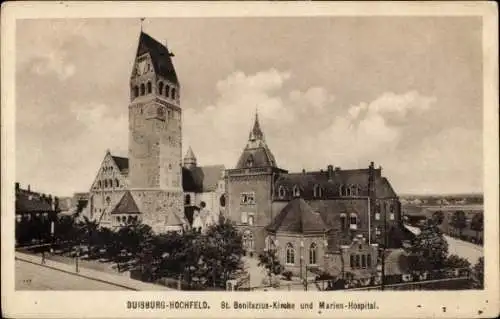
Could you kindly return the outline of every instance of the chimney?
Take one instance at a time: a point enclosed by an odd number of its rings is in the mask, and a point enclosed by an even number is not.
[[[302,174],[305,175],[306,174],[306,170],[304,169],[302,169]]]
[[[20,188],[20,184],[21,183],[17,182],[15,184],[15,191],[18,192]]]
[[[333,180],[333,165],[329,165],[327,166],[328,174],[328,180],[331,181]]]
[[[30,185],[28,183],[27,190],[29,193],[30,191]]]

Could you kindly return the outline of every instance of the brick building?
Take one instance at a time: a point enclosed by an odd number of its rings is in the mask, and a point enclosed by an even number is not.
[[[280,244],[278,251],[281,257],[291,270],[297,271],[297,259],[292,263],[286,260],[287,250],[296,249],[303,246],[305,250],[304,261],[321,260],[327,253],[332,261],[342,254],[342,247],[350,247],[355,239],[361,235],[365,239],[369,248],[372,243],[382,242],[388,247],[401,247],[403,241],[408,235],[401,222],[401,206],[397,195],[387,179],[382,174],[382,168],[375,168],[373,161],[365,169],[342,169],[329,164],[325,170],[292,173],[280,168],[266,142],[256,113],[255,121],[246,145],[235,168],[226,170],[226,187],[228,203],[227,216],[235,222],[243,235],[245,247],[248,252],[262,252],[266,247],[268,235],[273,239],[277,238]],[[283,226],[276,227],[285,216],[296,216],[290,218],[294,223],[305,222],[310,218],[314,219],[316,227],[323,230],[313,236],[303,229],[297,227],[283,231]],[[317,258],[310,259],[306,254],[310,251],[311,239],[315,243]],[[297,246],[297,237],[302,244]],[[324,235],[326,242],[322,239]]]

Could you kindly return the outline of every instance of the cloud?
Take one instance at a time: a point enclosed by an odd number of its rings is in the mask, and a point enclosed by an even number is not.
[[[401,124],[415,113],[424,112],[430,109],[436,100],[413,91],[400,94],[389,92],[384,93],[369,103],[363,102],[347,107],[336,104],[335,96],[324,87],[311,87],[302,91],[293,88],[287,93],[287,82],[293,75],[289,72],[271,69],[248,75],[242,72],[235,72],[216,84],[218,96],[214,104],[204,107],[196,107],[197,111],[188,108],[184,113],[184,124],[185,150],[188,145],[192,146],[200,162],[208,164],[222,163],[233,168],[244,146],[253,121],[254,112],[257,107],[267,141],[282,167],[293,170],[322,168],[331,163],[351,167],[358,167],[373,158],[383,159],[393,154],[401,140],[404,128]]]
[[[45,75],[50,73],[54,73],[58,76],[60,80],[65,80],[71,77],[75,74],[76,68],[74,64],[67,62],[65,56],[62,52],[58,51],[53,51],[43,55],[39,55],[33,58],[31,62],[31,70],[36,74],[41,75]]]

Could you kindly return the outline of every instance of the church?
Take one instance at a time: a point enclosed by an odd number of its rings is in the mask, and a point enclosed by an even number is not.
[[[182,231],[194,223],[199,227],[206,227],[218,219],[220,211],[225,205],[224,192],[224,166],[198,166],[194,153],[190,148],[182,161],[182,110],[180,104],[181,87],[172,60],[173,55],[166,46],[141,31],[129,84],[130,94],[128,140],[128,157],[113,156],[108,149],[89,191],[87,206],[83,213],[91,219],[99,222],[102,226],[116,228],[132,223],[140,221],[151,226],[155,232],[173,230]]]

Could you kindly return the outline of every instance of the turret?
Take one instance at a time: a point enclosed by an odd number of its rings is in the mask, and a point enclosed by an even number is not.
[[[184,158],[183,163],[185,168],[189,169],[193,168],[197,166],[197,160],[191,147],[189,147],[187,152]]]

